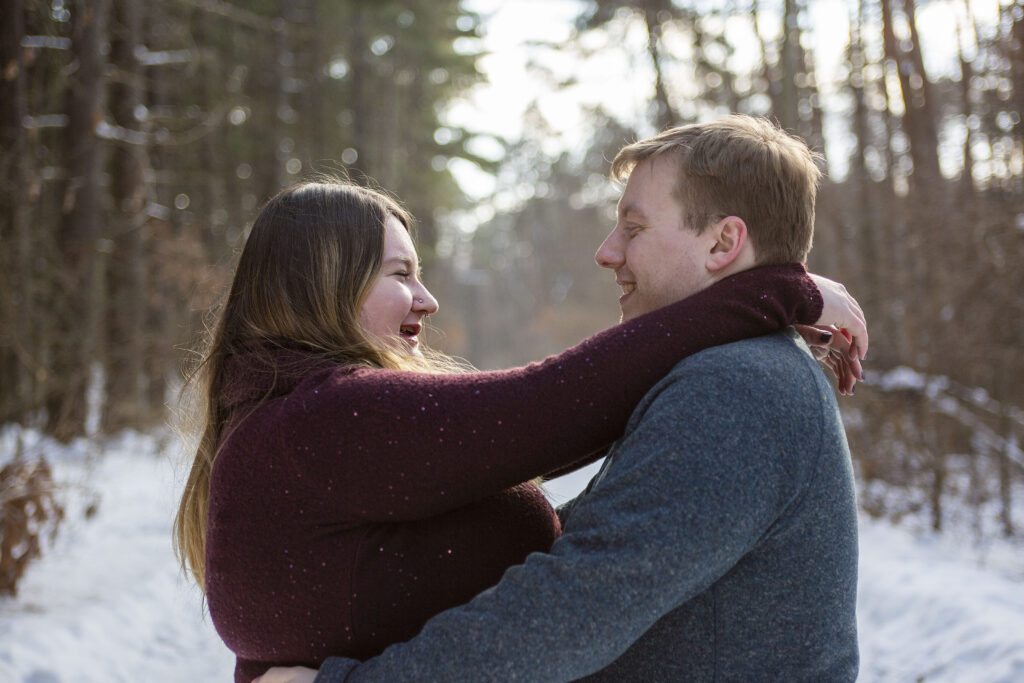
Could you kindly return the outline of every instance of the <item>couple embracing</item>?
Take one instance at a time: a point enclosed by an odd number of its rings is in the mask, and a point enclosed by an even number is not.
[[[193,382],[201,400],[199,444],[175,525],[176,549],[206,595],[217,632],[237,656],[236,681],[570,681],[855,680],[858,666],[855,611],[857,554],[856,514],[850,457],[832,389],[815,357],[835,371],[841,393],[852,393],[868,343],[862,311],[841,285],[806,272],[820,172],[807,146],[763,119],[732,115],[719,121],[675,128],[623,148],[612,163],[612,176],[625,183],[614,228],[596,253],[597,264],[612,270],[621,289],[622,321],[556,356],[520,368],[478,373],[421,346],[418,332],[439,305],[421,281],[409,215],[385,194],[351,185],[309,182],[284,191],[262,208],[241,254],[231,289]],[[583,466],[603,456],[605,464],[580,496],[555,511],[534,481]]]

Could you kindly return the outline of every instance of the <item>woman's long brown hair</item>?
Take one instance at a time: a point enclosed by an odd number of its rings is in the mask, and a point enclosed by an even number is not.
[[[220,402],[225,361],[232,355],[295,345],[337,362],[383,368],[447,372],[465,369],[457,361],[429,352],[426,359],[399,355],[371,340],[359,323],[359,312],[382,264],[386,218],[393,216],[410,230],[410,216],[393,200],[381,192],[338,181],[302,183],[280,192],[264,206],[253,225],[238,260],[231,287],[208,335],[197,366],[190,372],[182,395],[187,423],[184,431],[199,440],[173,527],[175,552],[184,568],[205,591],[205,547],[211,476],[227,416]]]

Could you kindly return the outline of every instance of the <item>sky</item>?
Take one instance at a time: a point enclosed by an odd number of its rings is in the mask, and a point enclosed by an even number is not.
[[[640,24],[614,27],[615,34],[592,32],[581,43],[593,53],[586,59],[579,59],[573,51],[562,51],[536,46],[535,41],[563,43],[573,35],[573,21],[584,4],[576,0],[465,0],[464,6],[485,18],[481,41],[466,48],[482,48],[485,53],[477,62],[486,79],[469,96],[453,104],[446,113],[446,123],[481,133],[473,151],[491,158],[500,158],[501,148],[490,135],[514,140],[523,133],[523,114],[534,100],[555,134],[545,142],[544,151],[552,154],[586,144],[583,108],[597,103],[622,120],[644,126],[642,110],[652,98],[653,81],[646,51],[646,37]],[[849,25],[850,0],[810,0],[807,22],[814,29],[811,35],[818,79],[825,94],[838,88]],[[918,5],[918,20],[929,76],[952,73],[956,67],[956,16],[963,13],[963,0],[936,0]],[[452,160],[451,167],[457,180],[470,197],[479,201],[495,191],[495,178],[465,160]],[[728,26],[736,64],[749,64],[761,58],[759,45],[748,25],[738,19]],[[980,32],[994,29],[1000,5],[1014,0],[968,0]],[[573,86],[557,89],[528,66],[532,58],[561,78],[573,78]],[[841,135],[832,135],[834,142],[826,151],[833,174],[842,174],[844,149]],[[842,129],[843,103],[835,97],[826,104],[832,131]],[[762,32],[770,35],[780,30],[776,22],[762,19]],[[776,0],[762,0],[766,18]]]

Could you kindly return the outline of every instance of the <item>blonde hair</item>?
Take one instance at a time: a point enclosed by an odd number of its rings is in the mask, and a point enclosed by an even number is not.
[[[275,370],[273,348],[298,346],[312,354],[341,363],[400,370],[455,372],[467,369],[463,363],[427,349],[422,357],[399,354],[371,338],[359,323],[359,313],[380,269],[383,257],[385,222],[392,215],[411,233],[411,217],[391,198],[382,192],[332,180],[300,183],[277,194],[261,209],[241,252],[230,289],[207,336],[198,364],[189,374],[182,396],[191,425],[184,430],[198,437],[194,458],[174,523],[173,536],[175,551],[183,567],[205,591],[205,547],[211,476],[227,415],[220,403],[225,360],[239,353],[254,353]]]
[[[676,127],[622,148],[611,164],[611,177],[624,183],[636,166],[657,156],[671,155],[679,172],[674,194],[683,206],[685,223],[690,229],[701,232],[718,218],[734,215],[745,220],[759,264],[805,261],[812,244],[816,193],[821,174],[817,164],[822,158],[810,150],[802,140],[789,134],[768,120],[744,115],[732,115],[716,121]]]

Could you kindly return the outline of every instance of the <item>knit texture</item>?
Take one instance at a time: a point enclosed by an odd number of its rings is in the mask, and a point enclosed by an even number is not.
[[[852,466],[832,390],[797,334],[791,331],[708,350],[683,361],[643,399],[597,477],[567,512],[564,532],[548,554],[537,553],[507,572],[499,584],[465,605],[434,617],[417,637],[359,666],[351,660],[329,659],[316,683],[386,681],[737,681],[855,681],[858,668],[856,627],[857,531]]]
[[[599,455],[621,434],[636,403],[679,359],[707,347],[765,333],[793,322],[814,322],[821,310],[820,295],[800,265],[766,267],[741,273],[686,300],[606,330],[558,356],[518,369],[460,375],[439,375],[340,366],[294,350],[244,356],[228,360],[221,401],[230,414],[213,471],[207,544],[207,596],[213,622],[224,641],[237,655],[236,681],[248,680],[276,664],[316,665],[331,653],[365,658],[414,635],[431,615],[466,601],[499,580],[503,571],[537,550],[547,550],[560,531],[557,518],[530,479]]]

